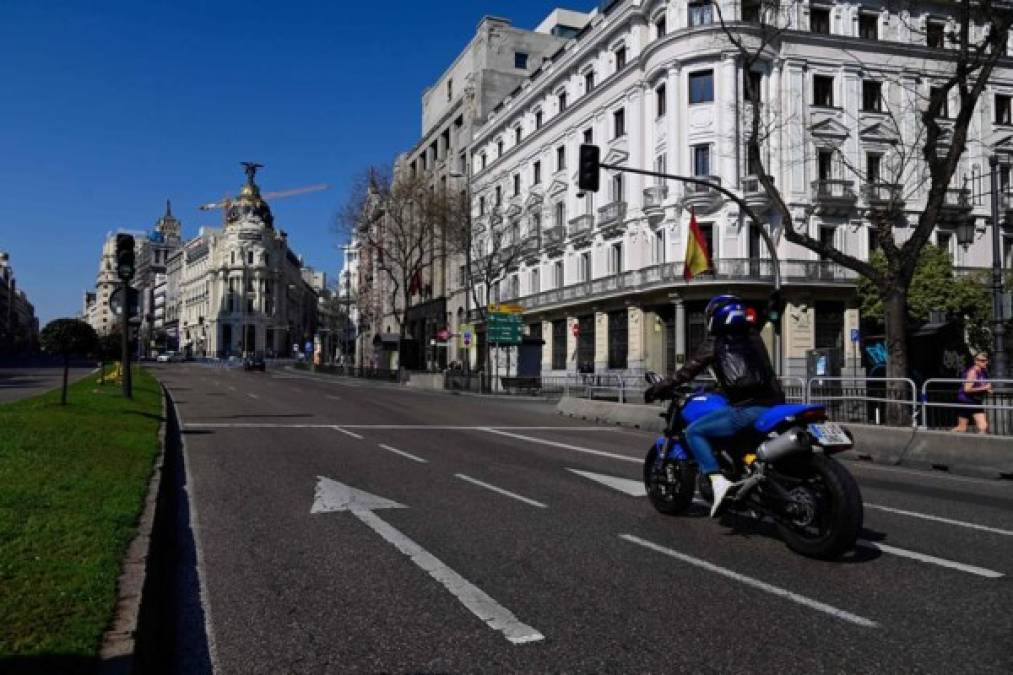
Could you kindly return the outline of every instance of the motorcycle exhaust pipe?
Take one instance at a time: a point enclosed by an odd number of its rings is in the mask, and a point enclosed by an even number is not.
[[[792,455],[811,452],[811,440],[809,434],[805,430],[796,427],[764,442],[756,450],[757,458],[765,462],[775,462]]]

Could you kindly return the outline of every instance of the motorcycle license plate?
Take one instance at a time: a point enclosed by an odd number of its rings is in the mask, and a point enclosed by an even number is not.
[[[852,445],[852,441],[838,424],[834,423],[824,423],[820,424],[808,424],[808,431],[820,445],[825,447],[848,446]]]

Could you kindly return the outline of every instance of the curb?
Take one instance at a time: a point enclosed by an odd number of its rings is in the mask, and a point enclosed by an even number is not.
[[[854,434],[856,447],[836,456],[847,460],[913,468],[990,479],[1013,479],[1013,439],[1001,437],[906,428],[901,428],[847,423],[847,427]],[[658,415],[662,410],[658,407],[571,398],[563,398],[557,406],[557,413],[599,423],[659,432],[664,428],[664,421]]]
[[[139,662],[137,646],[141,639],[140,634],[147,627],[148,609],[146,600],[149,588],[149,573],[154,556],[156,532],[156,521],[164,520],[165,503],[168,495],[163,478],[167,444],[168,420],[168,394],[162,387],[162,418],[158,434],[160,448],[155,460],[137,532],[127,549],[122,562],[122,568],[117,583],[117,599],[111,624],[102,637],[97,671],[102,675],[116,675],[135,672]]]

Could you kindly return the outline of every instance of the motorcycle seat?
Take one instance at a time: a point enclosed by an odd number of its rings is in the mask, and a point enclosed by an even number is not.
[[[754,424],[755,429],[761,433],[766,434],[772,431],[787,418],[794,417],[811,410],[823,410],[826,406],[809,404],[780,404],[772,407],[762,414],[758,420]]]

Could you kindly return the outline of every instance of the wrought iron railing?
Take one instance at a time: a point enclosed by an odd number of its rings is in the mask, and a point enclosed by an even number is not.
[[[899,184],[894,184],[877,182],[863,184],[862,189],[863,197],[867,203],[872,204],[898,203],[901,199],[903,186]]]
[[[854,181],[843,179],[817,179],[811,183],[814,200],[829,199],[857,199],[854,189]]]

